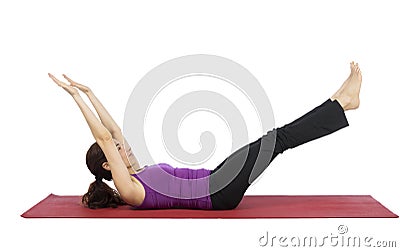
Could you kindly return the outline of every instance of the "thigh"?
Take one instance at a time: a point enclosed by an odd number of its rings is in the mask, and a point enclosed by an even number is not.
[[[274,155],[275,141],[275,133],[274,129],[255,141],[241,148],[232,154],[227,158],[215,169],[211,172],[210,183],[211,200],[215,209],[233,209],[239,204],[245,192],[253,181],[261,174],[276,155],[276,152]]]
[[[226,164],[227,160],[237,157],[242,154],[244,149],[248,148],[249,150],[249,155],[253,153],[258,147],[260,144],[261,138],[258,139],[246,145],[242,146],[242,147],[231,154],[214,169],[210,172],[212,173],[216,173],[217,172]]]

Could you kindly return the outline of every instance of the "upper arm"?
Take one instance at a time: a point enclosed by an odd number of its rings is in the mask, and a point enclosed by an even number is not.
[[[109,138],[97,140],[97,142],[101,148],[106,157],[107,161],[110,166],[112,165],[115,167],[124,167],[125,165],[112,138],[114,138],[110,136]]]
[[[112,173],[113,181],[118,191],[122,198],[126,203],[134,205],[138,205],[142,201],[143,195],[143,187],[140,183],[136,183],[132,181],[131,176],[126,168],[125,164],[120,155],[117,149],[113,140],[98,141],[98,143],[105,155],[110,168]]]

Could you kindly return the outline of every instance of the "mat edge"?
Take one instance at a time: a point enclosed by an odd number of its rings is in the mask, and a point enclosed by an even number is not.
[[[394,216],[392,217],[390,218],[399,218],[399,216],[384,205],[374,197],[371,195],[369,196],[376,201],[378,203],[389,212]]]
[[[30,211],[43,202],[49,198],[53,196],[58,196],[60,195],[56,195],[52,193],[50,193],[50,194],[41,200],[33,206],[20,215],[20,217],[25,218],[37,218],[35,217],[29,217],[28,214]]]

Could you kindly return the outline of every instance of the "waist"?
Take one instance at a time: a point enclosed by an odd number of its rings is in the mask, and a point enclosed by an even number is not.
[[[206,209],[211,209],[212,207],[209,191],[209,180],[210,170],[202,169],[174,168],[166,164],[163,163],[156,165],[158,167],[148,167],[143,171],[137,174],[131,174],[141,182],[145,190],[145,196],[141,205],[134,207],[137,209],[173,208]]]

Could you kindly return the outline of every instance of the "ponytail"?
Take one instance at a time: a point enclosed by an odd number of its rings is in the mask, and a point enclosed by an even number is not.
[[[126,204],[121,198],[117,191],[110,187],[100,179],[96,177],[96,180],[90,184],[87,194],[86,192],[82,197],[82,201],[83,205],[89,208],[93,209],[102,208],[106,208],[110,207],[115,208],[119,205],[124,205]]]
[[[107,170],[102,167],[102,163],[107,162],[107,160],[104,153],[100,147],[96,141],[90,147],[87,152],[86,157],[86,162],[87,166],[91,173],[95,176],[96,180],[90,184],[89,188],[86,194],[82,195],[82,201],[83,205],[92,209],[102,208],[106,208],[110,207],[115,208],[119,205],[124,205],[126,204],[121,198],[117,191],[108,186],[102,179],[104,179],[108,181],[112,181],[112,176],[111,171]]]

